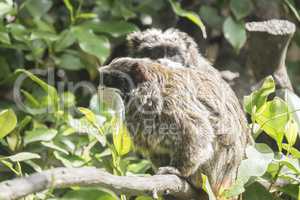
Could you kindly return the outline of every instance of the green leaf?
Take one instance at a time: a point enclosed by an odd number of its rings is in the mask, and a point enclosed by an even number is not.
[[[93,31],[92,30],[88,30],[83,27],[78,26],[71,29],[77,39],[79,43],[80,48],[87,53],[88,53],[97,57],[100,61],[102,64],[107,59],[110,54],[110,45],[109,41],[105,36],[95,35]]]
[[[218,28],[217,29],[221,28],[223,20],[221,16],[218,14],[218,10],[215,8],[211,6],[209,6],[203,5],[205,6],[201,6],[199,13],[201,17],[202,20],[208,25],[214,28]]]
[[[106,143],[106,141],[104,135],[105,134],[100,127],[103,125],[104,121],[103,117],[98,115],[96,115],[90,110],[86,108],[80,107],[78,108],[81,113],[85,115],[85,119],[95,128],[96,128],[97,132],[93,129],[89,129],[85,131],[90,134],[96,138],[99,142],[100,143],[104,146]],[[72,120],[71,122],[69,119],[69,123],[75,122],[77,121]],[[87,126],[83,126],[85,127],[89,127],[88,124]],[[74,126],[73,126],[74,128],[76,127]],[[83,122],[82,120],[81,123]],[[73,125],[75,125],[74,123]]]
[[[274,155],[273,151],[265,144],[256,144],[256,147],[250,146],[247,147],[246,152],[247,159],[243,160],[240,165],[238,169],[238,173],[236,182],[230,189],[226,190],[224,195],[227,197],[231,197],[236,196],[243,192],[245,190],[244,186],[248,181],[251,177],[259,177],[263,175],[267,170],[268,169],[268,165],[272,162]]]
[[[14,131],[6,137],[6,139],[9,149],[14,152],[17,150],[18,145],[20,142],[20,137],[21,136],[17,135],[17,131]]]
[[[98,189],[86,188],[81,188],[80,190],[76,190],[67,192],[64,196],[59,199],[62,200],[99,200],[115,200],[119,199],[112,193],[105,192]]]
[[[87,22],[82,25],[88,29],[92,29],[95,33],[106,33],[111,35],[114,37],[118,37],[126,35],[129,33],[133,32],[138,30],[138,27],[135,25],[131,23],[124,21],[103,21],[99,22]]]
[[[290,115],[288,105],[281,99],[275,96],[274,100],[265,103],[257,112],[254,117],[255,120],[260,127],[260,129],[264,130],[266,133],[276,141],[280,151],[281,151],[282,147],[282,141],[284,136],[286,125],[290,119]]]
[[[6,44],[10,45],[11,43],[9,35],[7,32],[1,31],[0,34],[0,42]]]
[[[300,175],[300,167],[297,159],[292,158],[284,156],[280,161],[279,159],[279,163],[285,166],[289,169],[291,170],[298,175]]]
[[[52,1],[48,0],[27,0],[25,4],[25,7],[28,11],[32,17],[36,18],[40,18],[49,11],[52,6]]]
[[[293,114],[293,119],[294,119],[296,124],[300,127],[300,99],[297,95],[290,91],[286,89],[282,90],[278,90],[277,89],[276,94],[284,100],[286,101],[289,106],[292,116]],[[300,132],[299,135],[300,137]]]
[[[271,93],[275,92],[275,83],[272,77],[270,76],[268,76],[264,81],[262,87],[256,91],[254,91],[251,95],[247,96],[244,97],[244,110],[249,114],[254,114],[253,111],[256,111],[262,107],[266,102],[268,97]]]
[[[224,35],[228,42],[233,46],[236,51],[238,51],[242,48],[246,41],[246,32],[245,28],[244,23],[235,21],[232,17],[227,17],[223,25],[223,29]]]
[[[278,187],[278,190],[286,194],[287,194],[295,199],[299,199],[298,196],[299,188],[299,184],[287,184],[289,185],[285,185],[281,187]]]
[[[34,30],[36,31],[31,31],[30,38],[28,39],[33,40],[35,40],[42,39],[46,41],[52,42],[58,40],[59,38],[60,37],[56,35],[56,34],[52,32],[39,30]]]
[[[56,159],[60,160],[63,164],[64,166],[69,167],[80,167],[84,166],[87,162],[87,161],[80,157],[76,155],[70,155],[70,154],[68,155],[60,153],[56,151],[54,151],[53,154],[54,155]]]
[[[17,75],[19,73],[23,73],[27,75],[30,79],[36,83],[49,95],[51,102],[51,104],[53,104],[56,111],[59,109],[59,99],[58,94],[56,90],[53,86],[51,86],[36,76],[32,73],[26,70],[22,69],[21,69],[16,70]]]
[[[123,123],[118,120],[115,120],[115,123],[112,123],[113,128],[114,127],[119,127],[117,128],[116,128],[114,133],[113,134],[113,142],[118,155],[122,156],[128,153],[131,149],[132,144],[130,136],[128,131],[126,127]]]
[[[78,110],[83,114],[84,114],[87,120],[94,125],[97,125],[96,115],[90,110],[86,108],[82,107],[79,107]]]
[[[35,159],[39,159],[41,157],[37,154],[28,152],[23,152],[7,157],[6,158],[11,160],[13,162],[19,162],[27,160]]]
[[[243,195],[243,200],[274,200],[272,195],[264,186],[257,182],[250,185],[250,186],[246,188],[246,191]]]
[[[21,41],[25,43],[27,43],[29,39],[29,36],[28,31],[23,25],[19,24],[11,23],[13,24],[9,24],[6,26],[11,34],[12,34],[13,38],[19,41]]]
[[[6,14],[10,12],[12,9],[13,11],[13,0],[2,0],[4,1],[0,2],[0,17],[2,17]]]
[[[13,163],[9,162],[10,161],[2,160],[0,158],[0,163],[1,163],[8,168],[17,175],[18,175],[19,177],[20,173],[14,169],[14,167]]]
[[[67,29],[63,31],[59,34],[58,39],[59,40],[55,41],[54,46],[54,50],[55,52],[59,52],[62,51],[70,46],[75,43],[76,39],[73,33],[68,29]]]
[[[30,131],[26,131],[25,133],[24,140],[24,145],[26,145],[34,142],[41,141],[51,141],[57,134],[57,130],[53,129],[42,128],[38,128]]]
[[[17,123],[17,118],[13,110],[12,109],[8,109],[0,112],[0,139],[4,138],[6,136],[16,127]]]
[[[137,163],[132,163],[127,166],[127,171],[131,172],[135,174],[143,174],[147,172],[147,170],[151,169],[151,162],[147,160],[142,160]]]
[[[93,13],[79,13],[76,17],[76,18],[83,19],[93,19],[97,17],[97,14]]]
[[[67,53],[65,53],[59,58],[57,63],[60,68],[68,70],[77,71],[85,68],[85,67],[81,61],[81,60],[77,52],[73,53],[75,54]]]
[[[74,10],[72,5],[70,1],[71,0],[63,0],[66,7],[68,9],[71,21],[73,23],[75,19],[74,18]]]
[[[285,136],[287,140],[289,145],[292,146],[296,143],[296,141],[298,134],[298,126],[295,122],[294,120],[289,120],[287,124],[286,123],[286,127]]]
[[[65,109],[66,108],[70,108],[76,105],[76,98],[74,94],[70,92],[64,92],[61,96],[61,98],[60,98],[63,103]]]
[[[26,91],[21,89],[21,93],[23,94],[26,99],[27,102],[26,101],[26,105],[28,103],[29,105],[35,108],[39,108],[40,107],[40,103],[33,95]]]
[[[300,159],[300,150],[299,152],[296,148],[289,146],[291,145],[286,144],[282,144],[283,149],[287,151],[289,151],[289,153],[294,157],[292,158]]]
[[[56,150],[67,155],[69,154],[69,152],[55,144],[51,141],[49,142],[41,142],[42,145],[48,148],[50,148],[54,150]]]
[[[9,78],[11,74],[11,70],[9,65],[7,61],[10,61],[10,59],[2,57],[0,57],[0,68],[1,72],[0,77],[0,85],[2,81],[4,81]]]
[[[184,17],[188,19],[197,25],[201,30],[204,38],[207,38],[207,35],[205,26],[197,14],[191,11],[183,10],[179,2],[177,2],[174,0],[169,0],[170,3],[174,12],[179,16]]]
[[[251,0],[231,0],[230,3],[230,8],[233,13],[238,20],[239,20],[249,15],[253,9],[253,6]]]

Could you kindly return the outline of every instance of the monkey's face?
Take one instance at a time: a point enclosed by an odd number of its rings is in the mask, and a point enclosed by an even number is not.
[[[159,64],[155,63],[148,59],[141,59],[129,58],[119,58],[114,60],[108,65],[100,68],[100,80],[102,85],[109,87],[115,88],[120,90],[123,95],[129,94],[132,90],[136,89],[138,85],[142,83],[155,81],[156,77],[155,71]]]
[[[164,58],[166,58],[174,62],[179,63],[184,66],[189,67],[191,63],[189,63],[190,52],[190,48],[193,43],[192,39],[186,34],[175,29],[169,29],[163,32],[157,29],[149,29],[142,32],[135,32],[130,34],[127,39],[129,44],[129,49],[131,53],[131,56],[135,57],[144,58],[150,58],[154,60],[158,60]],[[195,46],[191,48],[196,48]]]
[[[130,103],[135,105],[135,109],[130,105],[132,109],[137,110],[142,109],[145,111],[158,110],[158,105],[162,105],[159,102],[161,98],[160,92],[162,87],[162,82],[164,78],[162,75],[165,73],[165,67],[160,66],[160,64],[154,62],[148,59],[126,58],[121,58],[113,60],[108,66],[100,67],[100,76],[101,84],[107,87],[115,88],[119,90],[128,107]]]

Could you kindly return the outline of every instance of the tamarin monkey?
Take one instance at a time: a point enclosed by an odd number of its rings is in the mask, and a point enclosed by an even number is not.
[[[246,119],[238,100],[230,87],[222,78],[219,72],[210,65],[204,58],[184,61],[191,52],[186,48],[178,57],[168,54],[163,58],[170,61],[159,62],[151,52],[139,56],[148,58],[134,58],[128,57],[115,59],[107,66],[100,68],[101,79],[105,86],[118,89],[124,98],[126,115],[126,122],[136,148],[140,152],[149,157],[159,173],[173,173],[185,178],[196,188],[200,188],[202,183],[201,173],[207,175],[215,196],[219,196],[219,191],[230,187],[233,183],[237,173],[237,169],[244,156],[245,149],[250,138]],[[174,52],[181,52],[180,48]],[[173,62],[174,67],[170,66]]]

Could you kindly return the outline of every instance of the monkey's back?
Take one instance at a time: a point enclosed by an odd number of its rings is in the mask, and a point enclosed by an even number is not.
[[[174,165],[179,168],[183,165],[181,162],[190,159],[192,163],[197,161],[198,148],[207,149],[207,154],[200,154],[203,158],[203,163],[196,170],[192,169],[182,169],[181,172],[189,177],[191,181],[195,186],[199,186],[199,182],[200,172],[207,175],[214,191],[217,192],[221,187],[226,188],[230,186],[236,175],[237,167],[244,156],[245,149],[250,137],[245,117],[238,100],[230,87],[221,77],[217,70],[208,65],[205,70],[194,68],[178,68],[174,69],[166,68],[160,65],[155,65],[149,72],[153,79],[137,86],[131,96],[138,100],[136,104],[129,106],[127,119],[132,126],[129,131],[136,131],[133,135],[133,139],[136,146],[149,156],[157,167],[170,165]],[[150,126],[146,127],[141,121],[149,120]],[[147,113],[138,111],[137,106],[150,112]],[[167,126],[168,131],[160,129],[162,124]],[[197,139],[197,146],[190,145]],[[188,147],[189,154],[184,153]],[[212,148],[206,145],[212,143]],[[169,125],[173,125],[171,131]]]

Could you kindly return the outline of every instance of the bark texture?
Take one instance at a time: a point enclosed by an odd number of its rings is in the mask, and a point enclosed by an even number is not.
[[[82,168],[57,168],[33,174],[27,177],[6,181],[0,183],[0,200],[12,200],[19,199],[28,195],[48,189],[59,188],[64,188],[74,186],[97,186],[109,189],[119,194],[138,195],[143,195],[147,194],[155,197],[158,195],[166,195],[173,196],[182,200],[191,199],[195,198],[195,193],[188,183],[174,175],[158,175],[146,177],[129,176],[123,177],[112,175],[100,169],[89,167]]]
[[[271,74],[275,79],[278,88],[283,89],[288,89],[294,91],[290,80],[288,76],[286,67],[285,63],[287,50],[291,39],[296,29],[294,24],[288,21],[284,20],[268,20],[270,21],[256,22],[251,22],[246,24],[246,28],[248,33],[248,51],[247,66],[252,70],[255,77],[258,82],[259,82]]]

